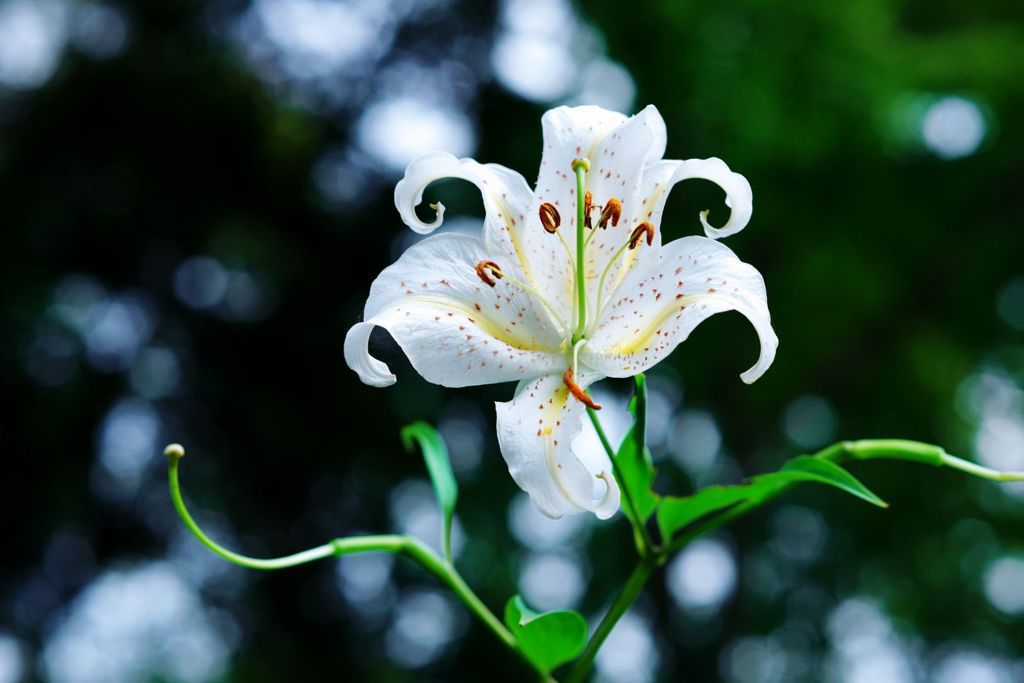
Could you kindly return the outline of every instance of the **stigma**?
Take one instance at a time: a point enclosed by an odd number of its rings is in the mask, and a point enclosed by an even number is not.
[[[572,395],[588,407],[594,410],[600,410],[601,406],[594,401],[592,397],[585,393],[581,387],[575,382],[573,369],[570,366],[563,375],[563,380]]]

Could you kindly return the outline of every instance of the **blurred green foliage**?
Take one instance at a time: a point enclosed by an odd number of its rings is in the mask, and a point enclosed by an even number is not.
[[[189,496],[252,554],[290,552],[342,533],[390,530],[389,502],[399,481],[423,477],[421,462],[402,453],[398,429],[412,420],[440,421],[459,410],[482,421],[485,440],[480,468],[459,474],[460,568],[492,608],[513,596],[524,550],[507,530],[508,502],[517,492],[497,452],[490,401],[508,400],[510,386],[451,391],[423,383],[394,348],[387,358],[401,381],[385,392],[363,386],[342,362],[341,343],[402,228],[386,186],[365,190],[352,204],[330,211],[310,179],[323,150],[352,140],[354,111],[321,115],[279,99],[204,28],[226,4],[162,0],[130,5],[135,40],[123,56],[98,63],[73,54],[46,88],[3,100],[0,116],[0,373],[7,405],[0,415],[0,447],[9,468],[0,485],[10,548],[0,574],[0,621],[33,651],[43,650],[49,628],[93,577],[106,567],[163,556],[177,530],[158,476],[121,500],[97,496],[98,427],[116,400],[132,392],[127,376],[77,363],[67,380],[47,387],[25,369],[37,334],[51,324],[53,291],[69,274],[88,274],[113,292],[144,292],[160,318],[155,339],[182,357],[182,390],[157,400],[163,436],[190,446]],[[655,103],[668,123],[670,158],[719,156],[748,178],[756,196],[753,222],[727,244],[764,274],[781,350],[767,376],[748,388],[736,376],[755,357],[755,335],[738,315],[716,317],[704,324],[651,378],[682,390],[682,408],[711,411],[723,434],[723,483],[772,469],[806,449],[788,439],[780,426],[797,396],[823,396],[837,417],[833,438],[904,437],[938,444],[972,459],[978,429],[963,384],[987,368],[1024,383],[1024,339],[997,311],[998,292],[1024,271],[1021,190],[1024,179],[1024,4],[1002,0],[972,2],[759,0],[626,3],[595,0],[578,8],[636,80],[637,104]],[[1021,657],[1022,621],[992,608],[982,591],[986,569],[1002,554],[1020,552],[1024,499],[946,471],[871,462],[851,469],[893,507],[884,512],[820,486],[795,490],[783,505],[819,510],[827,525],[817,557],[801,563],[774,552],[787,532],[778,503],[722,535],[739,561],[738,593],[713,615],[698,620],[677,609],[658,579],[638,608],[652,623],[664,681],[727,678],[729,646],[739,638],[796,632],[807,668],[785,681],[822,681],[829,657],[828,616],[847,598],[867,595],[894,617],[898,634],[931,653],[960,642],[1009,659]],[[226,680],[522,681],[519,665],[473,623],[445,657],[421,671],[404,671],[385,657],[383,626],[365,628],[340,595],[328,564],[250,580],[238,594],[210,589],[205,598],[231,612],[243,634]],[[266,277],[275,302],[271,315],[245,323],[225,320],[183,307],[172,291],[177,265],[197,253]],[[508,165],[531,179],[541,156],[539,106],[488,83],[474,101],[479,143],[474,158]],[[921,108],[950,94],[976,103],[987,132],[977,151],[949,160],[929,151],[921,138]],[[622,519],[595,526],[582,550],[591,589],[578,608],[592,616],[630,570],[631,538]],[[413,28],[441,53],[458,39],[493,40],[497,9],[489,4],[455,3]],[[697,233],[699,210],[724,218],[717,188],[688,182],[672,194],[662,229],[671,237]],[[83,537],[91,550],[72,572],[52,568],[55,536]],[[451,215],[481,211],[473,189],[445,182],[427,193],[444,198]],[[703,483],[668,465],[659,467],[658,490],[682,494]],[[397,585],[432,585],[428,576],[400,563]]]

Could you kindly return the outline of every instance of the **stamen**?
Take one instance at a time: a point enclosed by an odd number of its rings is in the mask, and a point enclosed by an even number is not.
[[[542,226],[547,233],[557,235],[565,250],[573,270],[575,272],[575,261],[571,249],[559,229],[560,225],[560,214],[557,208],[552,203],[544,202],[539,208],[539,215]]]
[[[501,271],[499,265],[492,261],[485,260],[478,263],[475,268],[477,275],[487,284],[491,287],[496,287],[496,281],[489,275],[493,274],[496,278],[500,279],[505,276]]]
[[[648,246],[652,246],[654,235],[654,227],[649,221],[645,221],[637,226],[631,235],[629,243],[629,249],[635,249],[639,244],[641,237],[646,236],[646,242]]]
[[[543,228],[550,234],[554,234],[558,231],[560,224],[560,215],[558,209],[551,203],[546,202],[540,205],[539,212],[540,220]]]
[[[584,224],[587,229],[592,229],[592,221],[591,217],[593,206],[593,196],[591,191],[587,190],[585,194],[584,207]]]
[[[599,279],[596,313],[594,320],[594,324],[599,324],[601,314],[603,306],[604,292],[605,281],[613,266],[621,256],[627,249],[635,249],[639,244],[641,239],[646,235],[646,241],[649,246],[653,243],[654,231],[653,225],[650,222],[646,221],[637,226],[626,241],[611,258],[605,267]]]
[[[621,217],[622,211],[622,204],[620,200],[616,198],[609,199],[602,212],[598,224],[599,228],[605,229],[610,222],[613,227],[617,225]]]
[[[622,206],[621,201],[616,198],[611,198],[605,206],[600,216],[598,223],[598,227],[602,229],[606,229],[609,221],[613,227],[617,225],[621,217],[622,211]],[[585,250],[596,233],[593,229],[586,239],[584,246]]]
[[[592,397],[585,393],[574,380],[574,373],[572,368],[568,368],[563,375],[563,381],[567,386],[572,395],[588,407],[594,410],[600,410],[601,406],[594,401]]]

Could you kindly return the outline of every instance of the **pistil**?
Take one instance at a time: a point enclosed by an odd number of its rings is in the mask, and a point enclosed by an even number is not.
[[[566,385],[573,396],[590,408],[594,410],[600,410],[602,406],[596,403],[574,380],[574,373],[572,368],[568,368],[563,375],[563,381]]]
[[[590,193],[586,189],[586,174],[590,168],[590,162],[584,158],[580,158],[573,161],[572,168],[576,176],[577,217],[576,226],[576,256],[575,261],[578,316],[576,327],[571,340],[573,344],[579,341],[584,335],[586,327],[586,305],[584,244],[584,228],[588,219],[586,210]]]

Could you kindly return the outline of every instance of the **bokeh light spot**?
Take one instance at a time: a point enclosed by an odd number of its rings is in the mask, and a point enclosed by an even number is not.
[[[838,420],[834,410],[829,402],[820,396],[804,395],[794,400],[785,410],[782,421],[784,434],[801,448],[817,448],[829,442],[835,436]]]
[[[738,578],[736,563],[730,551],[721,541],[715,539],[701,538],[689,545],[672,560],[666,571],[666,579],[668,590],[677,604],[686,611],[709,612],[718,608],[735,590]]]
[[[947,96],[938,99],[927,108],[921,122],[921,135],[926,147],[938,157],[949,160],[960,158],[973,154],[981,144],[986,134],[987,125],[984,113],[976,102],[968,98],[957,96]]]
[[[1007,556],[998,559],[989,566],[984,575],[983,580],[984,591],[988,600],[995,608],[1008,615],[1015,616],[1024,613],[1024,558],[1017,556]]]
[[[580,568],[579,561],[576,557],[554,552],[529,553],[522,564],[519,581],[519,589],[525,600],[531,608],[542,611],[573,607],[578,603],[585,589],[585,578]]]
[[[410,162],[420,155],[435,151],[446,151],[458,157],[468,156],[475,147],[475,136],[471,122],[462,112],[452,108],[443,107],[423,98],[408,96],[398,96],[385,99],[369,106],[356,124],[356,136],[361,149],[380,162],[385,172],[396,173],[403,171]]]
[[[7,0],[0,3],[0,84],[15,89],[33,89],[44,85],[56,73],[67,39],[67,8],[64,2],[53,0]]]

